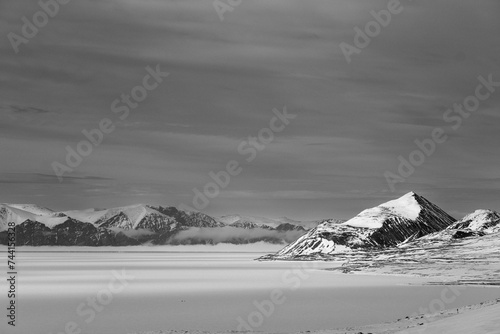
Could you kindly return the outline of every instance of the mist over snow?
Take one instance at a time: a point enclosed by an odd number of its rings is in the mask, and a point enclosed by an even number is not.
[[[132,229],[128,229],[128,230],[117,227],[112,227],[108,229],[116,233],[122,233],[129,237],[137,237],[147,235],[154,235],[155,233],[147,229],[138,229],[136,230]]]
[[[181,231],[172,237],[171,244],[178,244],[207,243],[207,244],[230,243],[246,243],[264,241],[275,243],[288,243],[292,242],[304,234],[304,231],[280,231],[265,229],[245,229],[226,226],[227,227],[207,228],[200,228],[192,227],[186,230]]]

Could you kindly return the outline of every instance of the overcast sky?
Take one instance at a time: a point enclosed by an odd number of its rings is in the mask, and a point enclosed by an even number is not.
[[[193,188],[202,189],[210,179],[209,172],[223,170],[230,159],[242,162],[243,170],[203,211],[213,215],[236,213],[275,217],[308,218],[348,218],[367,208],[414,190],[457,217],[479,208],[500,209],[500,130],[500,88],[454,131],[442,118],[446,110],[475,92],[479,75],[500,80],[500,1],[474,1],[440,0],[401,1],[403,12],[392,17],[391,23],[348,63],[339,46],[342,42],[353,44],[355,26],[362,27],[373,19],[369,11],[387,8],[388,1],[368,0],[245,0],[220,20],[211,0],[75,0],[63,6],[55,17],[15,53],[6,35],[10,32],[21,33],[23,15],[30,19],[40,8],[36,1],[9,0],[0,2],[1,55],[0,60],[0,202],[35,203],[55,209],[120,206],[135,203],[171,205],[192,204]],[[67,144],[74,148],[83,139],[82,130],[96,128],[103,117],[117,121],[115,130],[60,184],[51,166],[54,161],[65,162]],[[413,140],[428,138],[436,127],[444,128],[449,138],[403,183],[396,184],[394,193],[389,188],[383,172],[397,172],[399,155],[406,157],[417,148]],[[123,122],[110,109],[111,102],[141,83],[148,65],[171,73]],[[237,150],[241,142],[269,125],[273,108],[284,109],[298,116],[249,164]]]

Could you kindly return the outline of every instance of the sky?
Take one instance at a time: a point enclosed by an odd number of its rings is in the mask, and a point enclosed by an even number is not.
[[[401,0],[400,11],[348,60],[340,45],[355,45],[355,28],[364,29],[374,18],[370,12],[388,9],[389,1],[372,0],[245,0],[220,17],[211,0],[78,0],[59,6],[59,11],[26,42],[18,44],[16,54],[8,33],[22,34],[23,25],[42,9],[37,1],[13,0],[0,2],[0,146],[0,203],[35,203],[57,210],[120,206],[136,203],[193,207],[194,189],[202,191],[212,180],[209,174],[225,170],[228,161],[238,161],[241,171],[200,210],[213,215],[238,214],[302,219],[349,218],[363,210],[415,190],[457,218],[480,207],[500,210],[499,87],[458,125],[443,119],[448,110],[475,93],[479,75],[500,83],[500,2],[493,0],[466,1],[458,0]],[[115,127],[73,171],[64,173],[62,182],[54,173],[54,162],[65,164],[68,146],[74,149],[85,138],[82,131],[98,128],[102,119],[110,119]],[[442,128],[447,138],[406,178],[390,187],[384,174],[389,171],[397,175],[400,155],[406,159],[418,148],[414,141],[432,138],[433,130]],[[170,73],[122,120],[112,109],[113,102],[142,84],[148,67]],[[295,116],[281,131],[272,133],[273,140],[262,145],[250,162],[237,148],[269,127],[276,111],[285,110]]]

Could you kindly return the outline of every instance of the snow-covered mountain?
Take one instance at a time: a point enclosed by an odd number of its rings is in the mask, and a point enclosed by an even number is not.
[[[98,220],[93,222],[96,226],[108,228],[118,228],[126,230],[130,230],[147,229],[155,232],[164,231],[169,231],[175,228],[175,219],[164,214],[152,208],[142,204],[115,208],[106,210],[102,216],[100,216]]]
[[[87,245],[91,246],[112,245],[132,245],[145,243],[162,244],[188,244],[225,242],[234,243],[250,243],[262,241],[266,242],[284,244],[296,239],[305,230],[299,222],[295,224],[262,218],[261,221],[272,222],[271,226],[239,219],[226,224],[207,215],[199,212],[182,211],[174,207],[151,206],[142,204],[106,209],[93,209],[56,212],[52,210],[29,204],[0,204],[0,243],[4,243],[8,222],[14,222],[17,227],[18,241],[20,245]]]
[[[500,213],[492,210],[484,210],[480,209],[466,216],[460,220],[453,224],[447,229],[452,230],[461,230],[477,232],[481,232],[486,234],[490,234],[500,232]]]
[[[71,217],[79,221],[88,223],[92,223],[92,224],[96,222],[107,213],[107,209],[96,209],[94,208],[90,209],[80,210],[64,211],[59,213],[67,216]]]
[[[500,233],[500,214],[490,210],[478,210],[458,221],[423,197],[411,192],[402,197],[363,211],[348,221],[333,220],[300,222],[285,218],[272,219],[260,217],[234,215],[215,218],[199,212],[182,211],[174,207],[151,206],[142,204],[106,209],[93,209],[58,212],[31,204],[0,204],[0,243],[5,243],[8,222],[16,223],[19,243],[27,245],[132,245],[148,243],[157,244],[210,244],[223,242],[236,243],[251,243],[261,241],[282,244],[294,241],[277,253],[266,257],[270,259],[324,258],[337,254],[358,251],[386,249],[390,247],[419,247],[434,243],[438,246],[459,238],[478,237],[488,234]]]
[[[0,231],[6,230],[8,222],[14,222],[17,226],[27,220],[38,221],[49,227],[53,227],[66,221],[67,217],[56,213],[49,209],[43,208],[30,204],[0,204]]]
[[[347,252],[356,249],[369,249],[395,246],[411,239],[415,239],[431,233],[441,231],[454,223],[455,219],[425,198],[411,192],[401,197],[363,211],[353,218],[344,222],[332,221],[326,221],[277,253],[266,258],[276,259],[290,259],[324,254],[328,255]]]
[[[500,233],[500,213],[492,210],[487,210],[479,209],[452,224],[444,230],[430,234],[416,240],[410,240],[407,247],[413,247],[417,244],[423,246],[428,244],[442,241],[443,242],[447,242],[453,239],[458,239],[477,236],[483,236],[489,234]],[[401,246],[406,247],[406,244]]]
[[[12,208],[18,209],[27,212],[31,213],[38,216],[44,216],[53,214],[54,212],[53,210],[33,204],[6,204],[4,205],[8,205]]]
[[[225,225],[219,222],[218,222],[212,217],[203,213],[199,212],[184,211],[180,210],[175,207],[165,207],[160,206],[156,207],[150,207],[165,215],[174,218],[180,226],[189,227],[208,228],[221,227]]]
[[[378,251],[360,251],[335,255],[335,260],[344,262],[343,266],[338,269],[345,273],[353,272],[414,275],[427,277],[434,276],[454,284],[485,284],[498,285],[500,282],[498,278],[498,272],[491,268],[500,268],[500,218],[497,212],[489,210],[477,210],[451,225],[442,231],[433,233],[414,240],[410,240],[395,247],[382,249]]]
[[[476,235],[460,238],[449,237],[445,240],[437,238],[429,239],[425,236],[421,238],[397,247],[387,248],[376,251],[359,251],[335,255],[335,261],[343,262],[342,266],[335,269],[345,273],[356,272],[368,274],[390,274],[407,275],[439,278],[435,284],[441,284],[448,282],[455,285],[462,284],[500,285],[497,270],[500,266],[500,232],[483,235]]]
[[[216,220],[226,225],[235,226],[233,227],[252,228],[260,227],[263,228],[273,228],[281,230],[285,230],[289,228],[291,230],[308,230],[313,228],[319,225],[323,220],[309,221],[299,221],[291,219],[284,217],[276,218],[276,219],[254,216],[230,215],[220,217],[216,218]]]

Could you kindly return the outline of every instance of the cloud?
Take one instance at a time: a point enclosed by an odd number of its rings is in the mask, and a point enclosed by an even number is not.
[[[0,173],[0,184],[60,184],[59,179],[54,175],[49,174],[29,173]],[[67,182],[71,183],[75,183],[79,181],[108,181],[113,179],[109,178],[94,176],[82,176],[72,175],[74,176],[69,176]]]
[[[225,243],[245,243],[261,241],[269,241],[275,243],[289,243],[295,240],[299,237],[304,234],[304,231],[278,231],[259,228],[254,229],[234,228],[236,227],[225,226],[227,227],[213,228],[195,228],[193,227],[178,233],[172,238],[173,243],[188,244],[192,241],[203,242],[212,244]]]
[[[115,227],[107,228],[115,233],[122,233],[128,237],[132,238],[136,238],[149,235],[154,235],[155,233],[149,230],[145,229],[136,229],[138,230],[133,229],[125,230],[121,228]]]
[[[1,107],[0,105],[0,110],[8,112],[17,113],[37,114],[41,114],[52,113],[54,112],[45,109],[28,106],[12,105],[2,105]]]
[[[5,120],[13,122],[15,127],[29,127],[31,128],[41,126],[47,122],[53,116],[58,115],[54,111],[38,107],[21,105],[13,104],[2,104],[0,107],[0,116]]]

